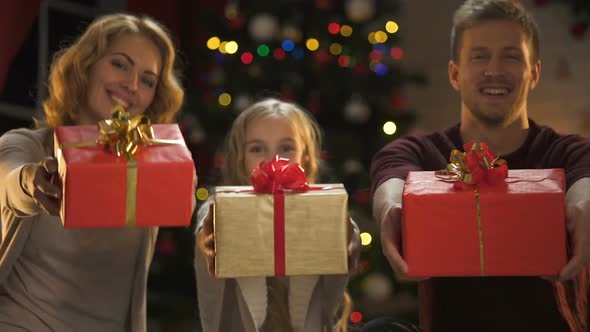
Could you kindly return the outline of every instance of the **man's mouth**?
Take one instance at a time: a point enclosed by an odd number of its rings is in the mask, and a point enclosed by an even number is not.
[[[511,91],[511,89],[507,88],[501,88],[497,87],[491,88],[492,87],[488,87],[486,88],[482,88],[479,90],[481,94],[492,96],[503,96],[508,95]]]

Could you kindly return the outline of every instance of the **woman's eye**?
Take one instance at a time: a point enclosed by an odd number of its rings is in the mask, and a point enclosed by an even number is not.
[[[147,78],[143,78],[142,80],[143,84],[144,84],[150,88],[153,88],[155,85],[155,81],[153,79]]]
[[[116,59],[111,61],[112,66],[118,69],[120,69],[124,70],[128,67],[124,63]]]

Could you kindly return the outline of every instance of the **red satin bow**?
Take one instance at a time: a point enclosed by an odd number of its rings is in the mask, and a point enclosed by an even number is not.
[[[486,143],[470,142],[464,145],[464,153],[454,149],[451,153],[450,162],[445,169],[437,171],[435,174],[440,177],[455,180],[454,187],[460,189],[467,185],[494,185],[502,182],[508,175],[508,169],[505,160],[498,158],[489,148]]]
[[[295,163],[291,164],[288,159],[282,158],[276,155],[274,159],[266,163],[262,161],[259,166],[253,170],[250,176],[250,181],[254,188],[254,191],[258,193],[275,193],[278,191],[285,191],[304,192],[309,190],[307,179],[304,170],[299,164]]]
[[[497,157],[489,148],[486,143],[479,143],[471,142],[464,145],[465,155],[465,160],[468,170],[472,175],[472,184],[488,184],[493,185],[501,182],[508,177],[508,168],[505,162]]]

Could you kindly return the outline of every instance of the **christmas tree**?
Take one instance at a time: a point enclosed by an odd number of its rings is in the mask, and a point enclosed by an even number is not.
[[[343,182],[349,194],[349,212],[361,229],[363,244],[359,274],[350,281],[349,290],[355,307],[350,321],[357,323],[382,314],[397,315],[416,321],[415,285],[396,279],[381,252],[378,230],[371,216],[369,167],[372,156],[385,144],[412,131],[416,117],[410,106],[405,103],[403,91],[407,84],[424,84],[423,75],[405,69],[403,65],[403,28],[396,23],[402,2],[394,1],[360,0],[337,1],[329,0],[301,1],[230,1],[226,2],[224,16],[203,15],[202,29],[207,32],[190,56],[200,62],[196,85],[189,97],[190,110],[183,115],[188,138],[198,150],[197,166],[200,178],[199,200],[207,197],[206,187],[218,184],[223,156],[217,153],[232,122],[239,112],[260,98],[271,96],[295,102],[312,113],[324,131],[323,161],[325,165],[321,182]]]

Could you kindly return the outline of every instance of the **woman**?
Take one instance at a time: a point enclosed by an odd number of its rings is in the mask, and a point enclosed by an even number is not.
[[[0,138],[0,194],[2,240],[0,247],[0,331],[146,331],[146,282],[157,234],[157,228],[85,229],[64,229],[58,216],[62,189],[57,181],[57,164],[53,156],[53,130],[56,126],[95,124],[100,120],[108,118],[113,107],[121,104],[131,115],[146,114],[152,122],[163,123],[172,122],[182,103],[183,91],[174,73],[175,49],[166,30],[152,19],[119,14],[97,18],[73,44],[56,55],[51,67],[49,82],[49,96],[44,103],[44,117],[37,121],[37,129],[19,129],[8,132]]]

